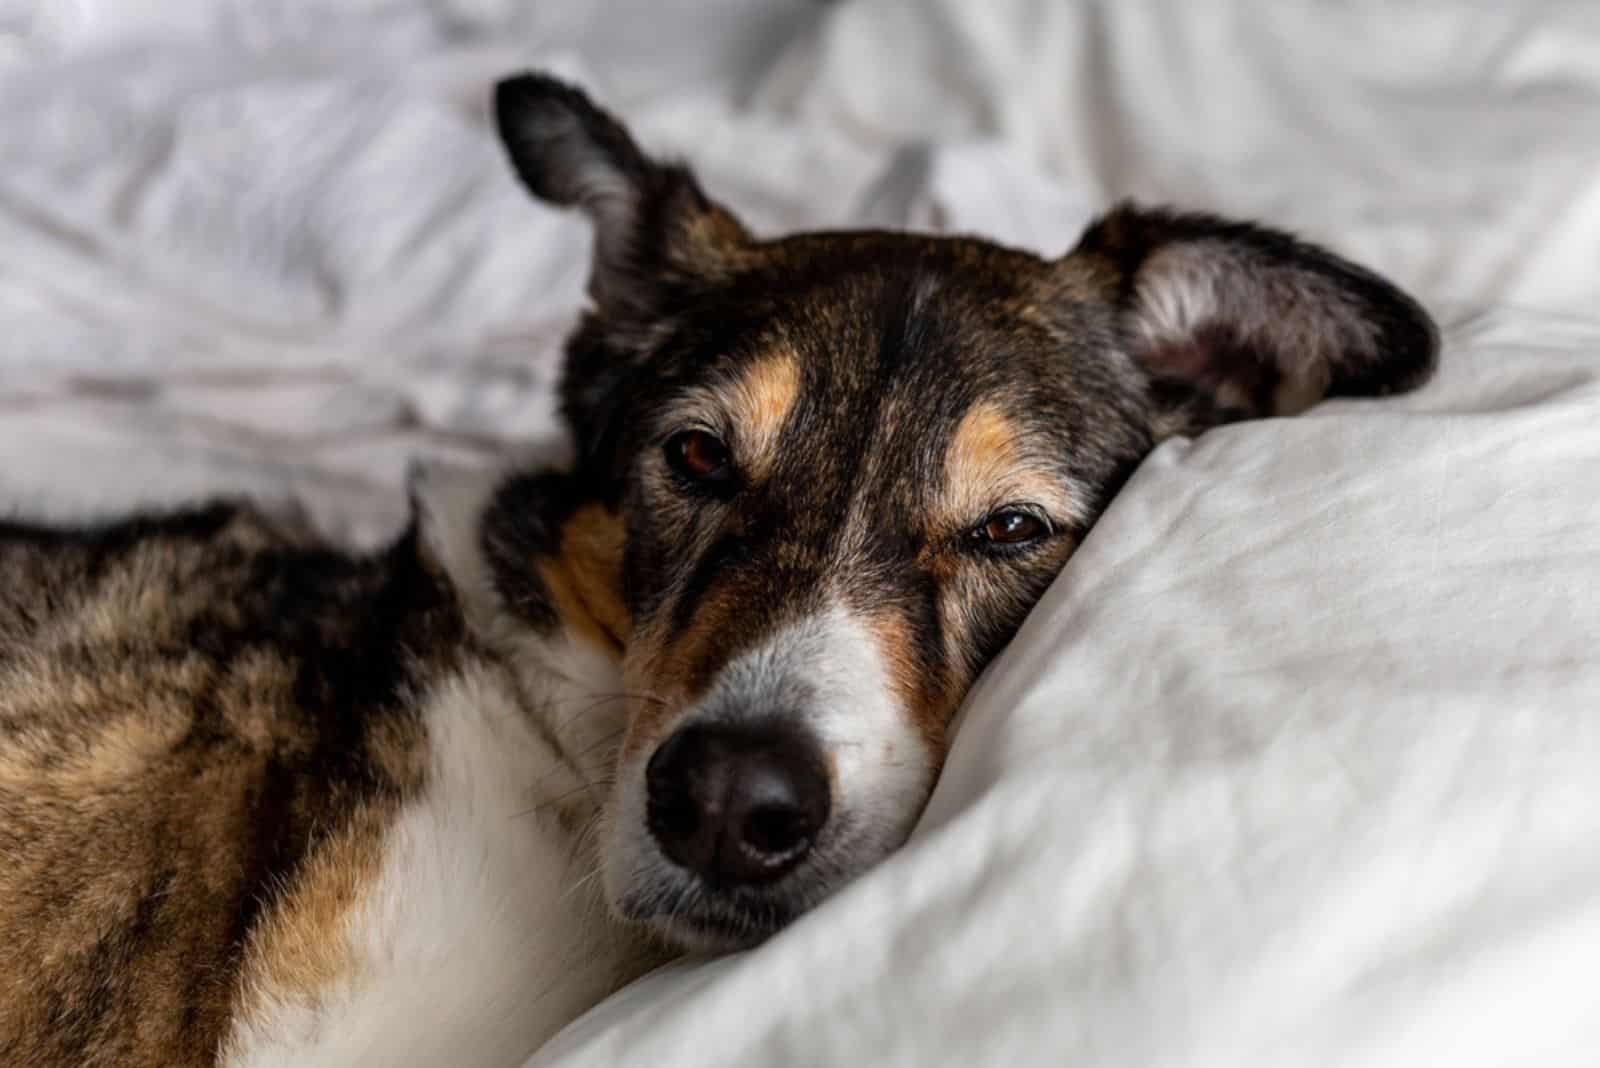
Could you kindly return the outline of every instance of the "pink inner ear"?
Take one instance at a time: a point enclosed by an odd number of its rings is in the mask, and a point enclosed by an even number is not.
[[[1206,349],[1198,337],[1160,339],[1141,355],[1141,361],[1154,377],[1198,380],[1208,373],[1208,358]]]
[[[1200,214],[1185,215],[1122,205],[1088,230],[1075,253],[1101,256],[1133,289],[1123,312],[1123,324],[1136,361],[1164,386],[1180,385],[1229,411],[1229,415],[1299,412],[1330,392],[1370,395],[1418,384],[1430,371],[1438,343],[1427,313],[1389,283],[1340,257],[1276,231]]]
[[[1242,336],[1238,330],[1217,321],[1192,327],[1185,336],[1151,338],[1139,357],[1154,378],[1186,382],[1199,389],[1216,395],[1218,400],[1231,404],[1270,404],[1270,391],[1282,374],[1269,354]]]
[[[1264,302],[1273,288],[1271,271],[1249,270],[1236,252],[1219,241],[1203,240],[1166,247],[1156,252],[1140,269],[1137,306],[1134,312],[1135,337],[1142,343],[1138,358],[1154,377],[1184,382],[1211,393],[1228,384],[1250,397],[1273,362],[1272,354],[1248,342],[1273,335],[1272,323],[1263,321]]]

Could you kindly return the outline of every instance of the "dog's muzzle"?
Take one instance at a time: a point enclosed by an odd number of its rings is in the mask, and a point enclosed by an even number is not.
[[[892,685],[875,634],[847,609],[834,605],[775,630],[724,664],[700,697],[679,713],[660,739],[621,766],[603,864],[609,901],[622,919],[649,924],[681,945],[720,951],[751,946],[781,929],[903,842],[927,795],[934,771],[933,755]]]

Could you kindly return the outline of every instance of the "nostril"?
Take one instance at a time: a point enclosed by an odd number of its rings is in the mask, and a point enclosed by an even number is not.
[[[756,864],[771,866],[797,859],[826,820],[828,805],[828,783],[825,769],[816,757],[813,745],[791,743],[757,751],[746,760],[729,793],[728,804],[737,819],[736,835],[740,846]]]
[[[698,827],[700,820],[700,809],[688,795],[663,795],[652,792],[649,798],[648,815],[651,832],[658,837],[666,836],[677,837],[692,835]]]
[[[708,859],[715,847],[715,828],[705,826],[706,807],[703,788],[707,766],[707,745],[703,733],[690,728],[676,732],[663,742],[652,756],[646,768],[647,826],[669,857],[684,866],[694,867]]]
[[[741,835],[742,843],[753,852],[763,857],[781,862],[787,855],[809,845],[809,839],[814,830],[804,812],[795,808],[770,806],[755,809],[747,816]]]

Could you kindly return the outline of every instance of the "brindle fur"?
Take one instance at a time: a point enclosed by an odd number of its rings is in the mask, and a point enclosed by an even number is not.
[[[582,627],[625,653],[629,687],[646,691],[619,761],[650,746],[733,655],[833,596],[867,619],[934,767],[943,759],[948,721],[975,675],[1001,649],[1135,465],[1163,436],[1272,412],[1285,375],[1321,394],[1380,394],[1423,381],[1437,350],[1431,321],[1409,298],[1366,271],[1275,232],[1200,216],[1119,208],[1057,260],[968,239],[883,232],[821,233],[759,241],[702,193],[686,170],[645,158],[619,124],[574,90],[537,75],[503,84],[497,114],[516,169],[537,195],[585,208],[598,226],[591,308],[570,343],[562,397],[579,453],[575,474],[522,473],[504,482],[481,521],[481,547],[495,592],[521,626],[536,634]],[[428,739],[413,698],[431,679],[484,652],[450,581],[411,531],[378,556],[355,558],[287,536],[247,508],[229,506],[78,531],[0,526],[0,1063],[26,1065],[211,1064],[228,1031],[252,954],[316,974],[337,962],[279,958],[273,920],[321,895],[336,911],[354,891],[323,880],[328,866],[360,867],[398,808],[425,787]],[[685,406],[696,392],[724,414],[758,407],[762,438],[733,485],[714,493],[675,482],[661,461],[662,443],[685,422],[719,418]],[[1051,536],[1016,552],[984,553],[969,536],[987,508],[1018,502],[986,498],[1009,478],[1051,500]],[[1229,313],[1184,331],[1184,312],[1208,306]],[[1224,250],[1213,276],[1191,277],[1213,248]],[[1275,323],[1273,306],[1294,308],[1293,324]]]
[[[209,1064],[228,1026],[245,948],[325,842],[337,841],[358,817],[396,808],[422,784],[424,738],[406,699],[407,689],[463,656],[465,633],[453,594],[425,564],[409,534],[382,555],[362,560],[294,543],[246,507],[221,507],[76,531],[0,526],[0,943],[7,947],[0,973],[0,1063],[11,1065]]]

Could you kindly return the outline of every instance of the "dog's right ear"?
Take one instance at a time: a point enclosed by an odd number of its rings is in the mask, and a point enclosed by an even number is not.
[[[663,303],[685,287],[719,276],[735,266],[750,237],[731,214],[705,196],[686,167],[658,162],[645,155],[619,121],[593,103],[582,91],[546,75],[529,73],[501,81],[495,91],[497,128],[517,172],[533,194],[553,204],[581,209],[595,227],[595,255],[588,289],[603,315],[630,320],[661,313]]]

